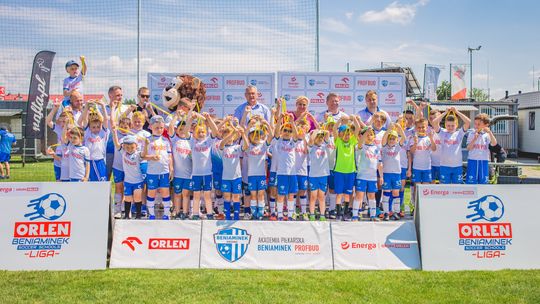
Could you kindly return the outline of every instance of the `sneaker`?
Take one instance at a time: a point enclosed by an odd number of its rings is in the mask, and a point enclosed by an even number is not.
[[[374,222],[378,222],[381,220],[377,217],[372,217],[371,216],[370,221]]]
[[[332,219],[336,219],[337,215],[336,217],[336,211],[334,210],[330,210],[329,213],[329,218]]]
[[[214,220],[214,215],[212,214],[207,214],[207,220]]]
[[[311,214],[310,216],[309,214],[309,221],[315,221],[316,219],[316,218],[315,214]]]
[[[405,216],[405,215],[404,211],[400,211],[399,213],[399,217],[402,218],[406,217]]]
[[[191,219],[192,220],[200,220],[200,216],[198,215],[193,215]]]
[[[390,218],[389,217],[388,213],[385,213],[383,219],[385,221],[389,221]]]
[[[302,216],[302,220],[305,221],[311,220],[307,213],[303,213]],[[314,214],[313,217],[315,217]]]
[[[399,214],[398,216],[397,213],[393,213],[395,214],[392,214],[391,219],[396,221],[399,220],[400,220]]]
[[[114,214],[114,218],[117,219],[121,219],[122,217],[122,216],[121,212],[118,212]]]
[[[217,214],[215,218],[217,219],[215,220],[225,220],[225,215],[222,213],[218,214]]]
[[[280,221],[284,221],[284,218],[282,217],[278,217],[277,220]]]
[[[276,216],[277,215],[272,214],[271,216],[270,214],[269,220],[272,221],[277,221],[278,220]]]
[[[0,175],[0,179],[4,179],[6,178],[2,175]]]
[[[163,215],[162,218],[162,220],[169,220],[169,216],[167,215]]]
[[[352,216],[350,220],[353,222],[358,222],[359,221],[359,217],[357,216]]]
[[[246,220],[251,220],[252,218],[251,214],[247,213],[245,213],[243,219]]]
[[[319,217],[319,221],[327,221],[327,218],[323,215],[322,215]]]
[[[291,216],[291,220],[294,221],[296,221],[298,218],[298,216],[296,212],[293,212]]]
[[[150,215],[148,218],[148,220],[155,220],[156,219],[155,215]]]
[[[337,221],[342,221],[343,219],[343,215],[339,214],[337,214],[335,218]]]

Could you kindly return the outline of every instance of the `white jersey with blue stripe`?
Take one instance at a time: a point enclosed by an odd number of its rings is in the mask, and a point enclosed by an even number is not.
[[[427,136],[419,136],[418,141],[415,152],[413,154],[413,169],[420,170],[431,170],[431,152],[432,154],[431,145],[431,139]]]
[[[202,176],[211,175],[212,173],[211,151],[214,140],[209,135],[205,139],[199,140],[192,137],[191,141],[192,153],[192,176]]]
[[[461,167],[463,159],[462,154],[462,144],[463,138],[465,134],[464,130],[461,128],[451,133],[444,129],[440,129],[439,136],[441,143],[441,166],[450,167]]]
[[[85,146],[80,145],[76,146],[72,144],[69,144],[69,177],[71,179],[81,179],[85,176],[86,168],[86,163],[89,161],[90,153],[89,149]]]
[[[248,169],[247,174],[249,176],[266,176],[266,167],[267,154],[269,146],[266,141],[260,143],[255,145],[250,143],[247,152],[246,150],[247,164]]]
[[[383,173],[401,173],[401,152],[402,148],[398,143],[392,146],[388,145],[383,146],[381,150],[381,156],[383,167]]]
[[[278,175],[296,175],[296,152],[295,154],[296,141],[291,139],[287,140],[280,138],[276,138],[272,140],[276,142],[273,152],[273,156],[277,155],[278,159],[277,167],[277,171],[276,171]]]
[[[127,153],[125,150],[121,149],[120,151],[122,158],[122,163],[124,171],[124,181],[127,183],[135,184],[143,182],[143,177],[140,166],[142,160],[141,156],[141,152],[137,151],[131,154]]]
[[[171,138],[174,172],[174,177],[179,178],[188,179],[192,179],[192,156],[191,137],[187,138],[181,138],[175,135]]]
[[[89,148],[90,154],[90,160],[100,160],[105,158],[106,146],[110,133],[108,129],[103,128],[97,133],[92,133],[88,126],[85,131],[84,138],[84,145]]]
[[[373,144],[372,145],[364,144],[361,149],[357,149],[356,158],[357,175],[357,179],[360,179],[370,181],[377,181],[377,170],[379,163],[381,160],[381,155],[380,150],[377,145]]]
[[[328,144],[324,141],[320,146],[314,145],[308,148],[309,152],[309,162],[310,166],[309,177],[321,177],[328,176],[330,168],[329,163],[329,153]]]
[[[295,164],[295,175],[300,176],[307,176],[308,174],[308,169],[307,171],[308,163],[308,153],[306,145],[305,140],[299,140],[296,142],[295,151],[295,159],[296,157]]]
[[[150,139],[148,144],[147,151],[148,155],[158,155],[160,156],[159,160],[148,160],[148,166],[147,173],[155,175],[169,173],[169,157],[171,154],[171,148],[170,143],[167,139],[162,136],[157,136],[153,135]]]
[[[219,151],[223,161],[223,167],[222,180],[234,180],[238,178],[242,177],[241,167],[240,163],[243,152],[241,148],[240,144],[232,144],[228,145],[225,145],[222,150]]]

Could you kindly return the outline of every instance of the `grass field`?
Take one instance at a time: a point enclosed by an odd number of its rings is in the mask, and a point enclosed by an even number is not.
[[[109,270],[103,271],[74,271],[12,272],[0,271],[1,303],[109,303],[113,302],[150,303],[158,302],[173,303],[299,303],[325,303],[329,302],[352,303],[540,303],[540,271],[448,272],[396,271],[244,271],[222,270]],[[21,163],[13,163],[11,181],[53,181],[52,162],[28,163],[23,169]]]

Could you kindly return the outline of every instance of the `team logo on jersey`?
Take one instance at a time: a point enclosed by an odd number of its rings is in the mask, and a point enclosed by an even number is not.
[[[230,228],[225,228],[220,230],[214,234],[214,242],[219,255],[227,261],[232,263],[237,261],[241,259],[247,251],[251,240],[251,235],[246,231],[248,230],[232,227]]]

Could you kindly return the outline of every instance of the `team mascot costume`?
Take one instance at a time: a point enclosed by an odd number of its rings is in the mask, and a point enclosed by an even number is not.
[[[163,95],[163,105],[172,112],[176,111],[179,105],[181,99],[185,97],[191,100],[192,104],[186,105],[182,105],[192,109],[193,103],[196,103],[193,109],[199,112],[203,109],[206,97],[206,90],[202,81],[198,78],[191,75],[184,75],[179,75],[172,79],[168,85],[164,88]]]

